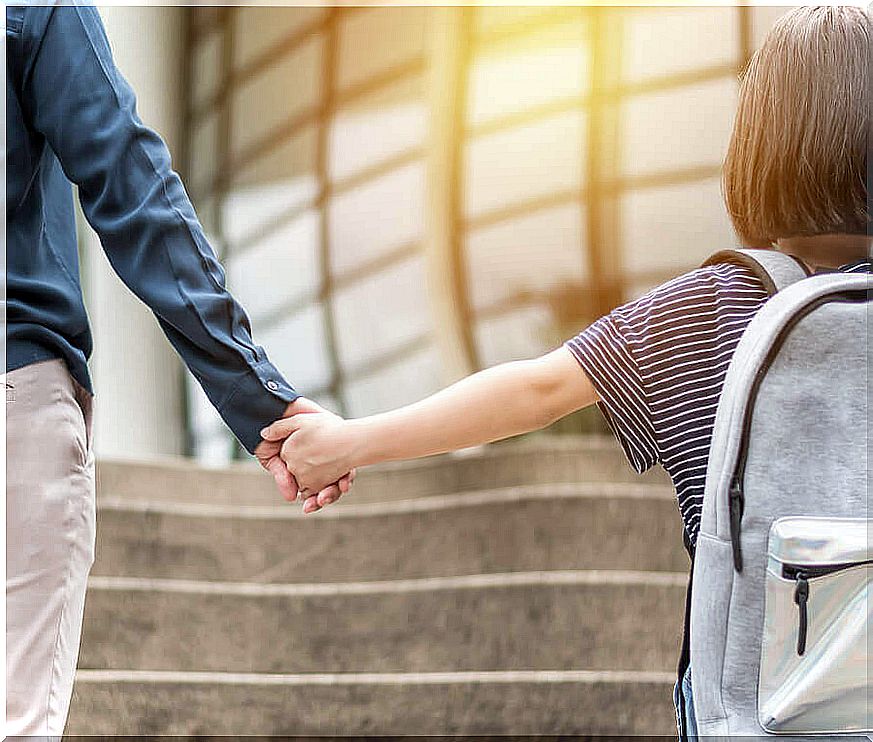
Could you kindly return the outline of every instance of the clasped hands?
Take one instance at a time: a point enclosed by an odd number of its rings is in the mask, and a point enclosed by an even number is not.
[[[336,501],[351,488],[356,473],[351,463],[352,446],[354,442],[349,434],[347,421],[321,407],[316,402],[300,397],[289,405],[284,416],[261,431],[262,441],[254,452],[260,464],[272,475],[281,494],[290,503],[302,498],[304,514],[314,512]]]

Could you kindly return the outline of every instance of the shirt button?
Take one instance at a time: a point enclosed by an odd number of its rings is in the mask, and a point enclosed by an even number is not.
[[[279,385],[276,381],[272,380],[268,380],[266,384],[267,388],[271,390],[272,391],[276,391],[279,389]]]

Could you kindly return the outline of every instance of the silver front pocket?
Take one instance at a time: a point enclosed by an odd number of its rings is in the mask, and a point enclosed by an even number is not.
[[[792,517],[775,520],[769,533],[763,637],[758,694],[758,718],[763,729],[771,733],[828,734],[867,732],[873,730],[868,694],[867,650],[871,616],[870,587],[873,570],[870,536],[873,519]]]

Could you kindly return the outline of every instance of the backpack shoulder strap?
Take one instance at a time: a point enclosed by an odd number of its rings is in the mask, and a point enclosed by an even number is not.
[[[773,295],[787,286],[800,280],[811,274],[801,261],[794,257],[773,249],[731,249],[717,252],[704,262],[703,267],[725,263],[745,266],[753,272],[762,282],[769,295]]]

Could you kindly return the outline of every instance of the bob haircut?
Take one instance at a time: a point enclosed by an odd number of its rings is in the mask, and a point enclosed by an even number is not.
[[[774,26],[761,49],[755,53],[741,79],[738,109],[723,171],[723,191],[727,209],[740,240],[751,246],[766,247],[781,238],[835,234],[866,234],[870,223],[867,199],[867,156],[870,139],[870,15],[860,6],[801,7],[786,14]]]

